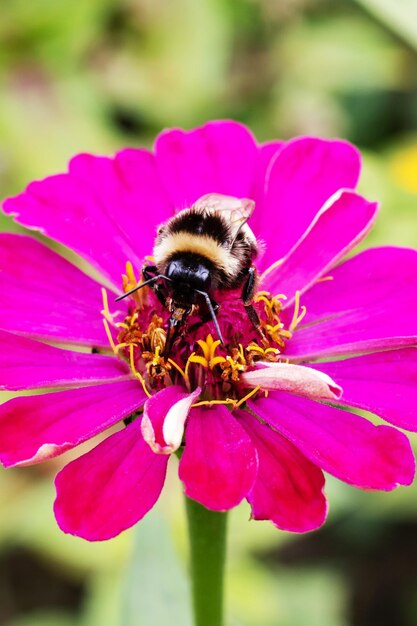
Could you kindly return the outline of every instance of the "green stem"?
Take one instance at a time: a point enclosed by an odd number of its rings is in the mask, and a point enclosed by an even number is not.
[[[223,626],[223,604],[224,570],[226,546],[226,530],[227,514],[208,510],[197,502],[186,497],[186,505],[190,546],[190,562],[194,616],[194,626]]]

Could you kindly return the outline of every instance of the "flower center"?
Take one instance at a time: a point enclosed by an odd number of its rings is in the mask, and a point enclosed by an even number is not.
[[[233,408],[241,405],[250,397],[263,391],[258,387],[250,390],[241,382],[241,374],[255,367],[258,361],[276,362],[285,360],[285,348],[294,331],[306,314],[305,307],[300,307],[300,293],[296,293],[294,309],[291,319],[283,308],[286,295],[273,295],[265,291],[260,291],[255,295],[254,304],[261,323],[260,329],[255,329],[246,315],[242,301],[236,293],[224,291],[215,295],[219,302],[218,321],[224,340],[214,339],[215,331],[213,324],[202,318],[198,305],[181,325],[173,340],[168,341],[169,311],[146,285],[130,296],[127,315],[122,318],[120,310],[110,314],[107,293],[103,287],[103,321],[110,344],[115,354],[128,363],[132,373],[141,383],[145,392],[149,397],[162,388],[172,385],[180,385],[191,391],[198,387],[204,390],[197,405],[227,404]],[[131,263],[127,263],[126,273],[122,278],[124,293],[138,285]]]

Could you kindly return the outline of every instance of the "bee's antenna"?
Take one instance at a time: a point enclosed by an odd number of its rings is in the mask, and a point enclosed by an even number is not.
[[[216,329],[217,334],[222,344],[224,344],[224,340],[219,326],[213,306],[209,296],[206,292],[201,291],[197,289],[195,289],[196,292],[200,294],[204,297],[214,324]]]
[[[149,279],[137,285],[133,288],[115,299],[115,303],[127,297],[137,291],[143,287],[148,285],[162,278],[166,280],[171,281],[171,279],[164,275],[160,274]]]

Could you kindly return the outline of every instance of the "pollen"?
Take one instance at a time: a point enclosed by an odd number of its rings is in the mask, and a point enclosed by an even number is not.
[[[280,294],[273,296],[265,291],[260,291],[255,296],[255,302],[262,302],[264,305],[264,310],[268,320],[271,325],[279,316],[282,310],[283,306],[282,300],[287,300],[287,298],[284,294]]]
[[[254,301],[263,305],[263,313],[261,316],[261,326],[264,333],[270,343],[275,344],[275,349],[281,352],[285,349],[286,342],[292,338],[293,333],[306,314],[306,307],[300,305],[300,291],[295,292],[294,310],[292,319],[287,329],[281,318],[282,317],[283,301],[288,300],[284,294],[272,295],[268,292],[262,291],[256,294]],[[251,351],[254,357],[257,349],[252,347]],[[271,352],[269,352],[268,360],[271,360]],[[266,356],[266,352],[261,356]],[[265,346],[266,350],[269,347]]]
[[[161,350],[160,346],[156,346],[155,352],[143,352],[142,356],[146,362],[147,371],[150,377],[154,379],[160,379],[165,377],[170,371],[172,366],[168,360],[167,362],[161,354]]]
[[[247,369],[247,362],[245,358],[243,348],[241,343],[238,348],[232,348],[231,355],[227,355],[225,361],[220,364],[222,371],[222,379],[234,382],[239,382],[239,374],[243,372]]]
[[[115,323],[115,327],[120,329],[117,339],[119,348],[123,346],[133,345],[138,346],[142,340],[143,334],[138,324],[138,316],[136,312],[132,315],[127,317],[124,322]]]

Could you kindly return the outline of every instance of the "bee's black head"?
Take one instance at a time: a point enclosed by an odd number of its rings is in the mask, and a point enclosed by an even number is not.
[[[170,285],[176,302],[186,302],[190,304],[195,303],[197,299],[197,293],[195,290],[206,292],[210,289],[211,278],[210,277],[210,262],[202,257],[192,253],[183,253],[171,259],[167,266],[166,275],[171,281]]]

